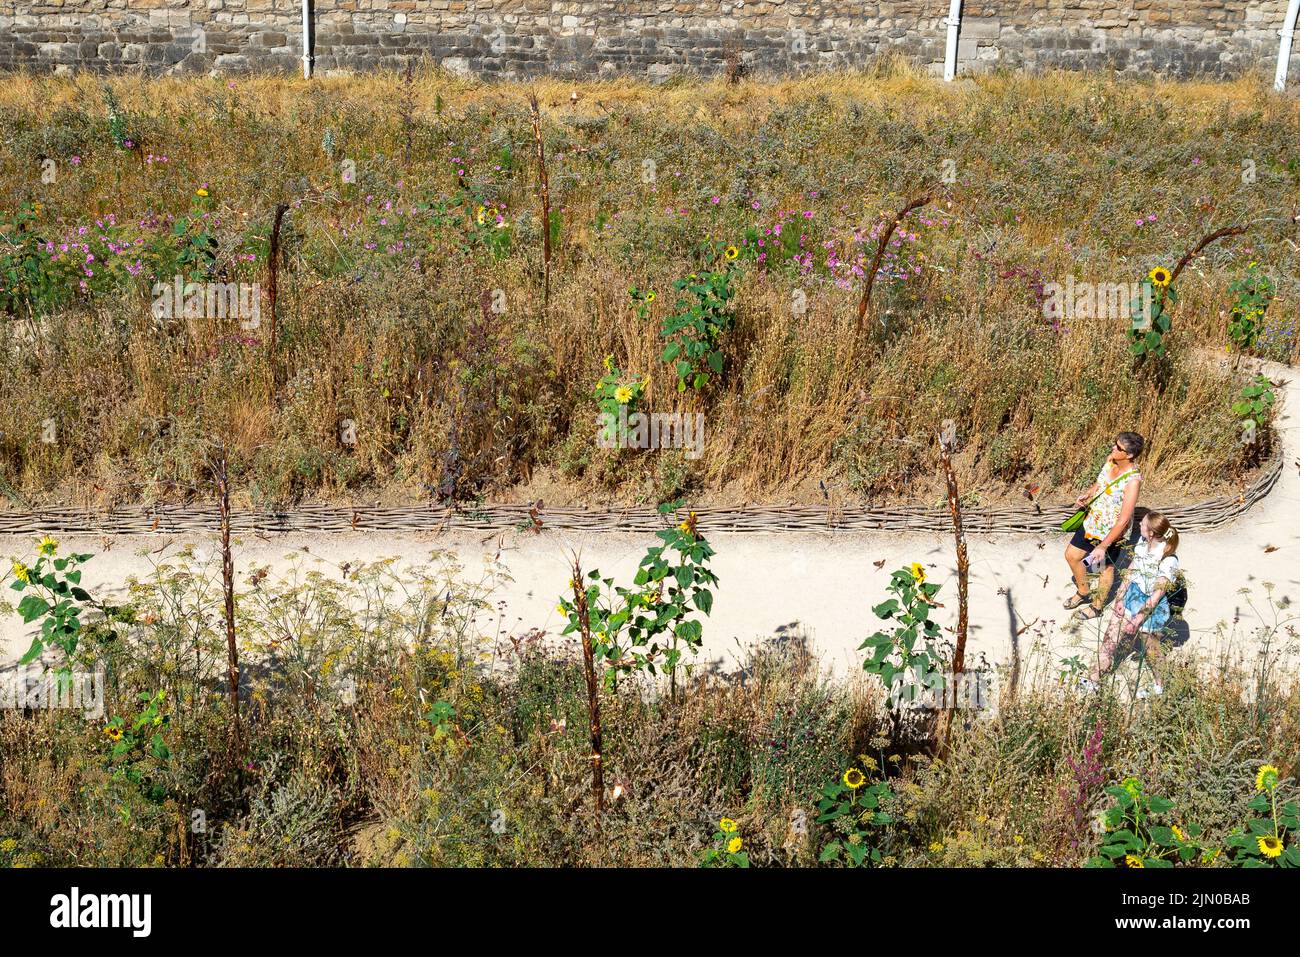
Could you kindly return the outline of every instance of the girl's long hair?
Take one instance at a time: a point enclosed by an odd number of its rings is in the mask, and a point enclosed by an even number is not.
[[[1146,516],[1151,532],[1151,541],[1164,541],[1164,552],[1162,558],[1176,554],[1179,541],[1179,536],[1177,530],[1173,528],[1167,518],[1160,513],[1151,510]]]

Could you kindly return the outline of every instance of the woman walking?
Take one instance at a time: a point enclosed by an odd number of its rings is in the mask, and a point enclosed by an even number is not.
[[[1130,527],[1140,491],[1142,477],[1136,462],[1144,447],[1144,438],[1135,432],[1122,432],[1117,436],[1112,449],[1092,486],[1076,499],[1076,506],[1088,509],[1084,522],[1075,532],[1065,551],[1065,558],[1071,570],[1076,592],[1063,606],[1067,609],[1078,609],[1078,617],[1088,620],[1099,617],[1114,579],[1114,566]],[[1100,573],[1096,593],[1088,591],[1088,573],[1090,569]]]
[[[1114,667],[1116,653],[1122,640],[1142,636],[1145,651],[1158,661],[1164,657],[1157,641],[1151,641],[1163,632],[1171,613],[1168,592],[1174,587],[1179,571],[1179,561],[1176,554],[1180,536],[1161,513],[1149,512],[1140,523],[1141,538],[1134,548],[1132,560],[1118,589],[1112,615],[1092,678],[1093,686]],[[1154,689],[1158,694],[1161,688],[1157,682]]]

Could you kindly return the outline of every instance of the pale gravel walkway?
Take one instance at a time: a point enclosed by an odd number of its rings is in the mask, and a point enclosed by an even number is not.
[[[916,560],[927,565],[930,579],[943,585],[937,619],[947,627],[956,620],[955,561],[951,534],[816,531],[792,533],[721,533],[709,536],[718,554],[712,566],[721,579],[712,616],[705,620],[705,659],[735,660],[738,648],[794,627],[802,630],[825,665],[842,675],[859,667],[858,643],[876,626],[870,608],[883,599],[890,571]],[[288,567],[290,557],[303,548],[334,563],[398,556],[405,562],[427,560],[432,549],[452,549],[475,581],[502,543],[500,558],[514,580],[499,590],[505,616],[484,616],[480,625],[489,636],[499,627],[515,635],[535,626],[556,633],[562,625],[554,606],[568,579],[568,553],[578,548],[585,569],[595,568],[628,582],[652,537],[648,535],[568,533],[551,529],[540,535],[508,532],[484,542],[485,533],[288,535],[267,539],[245,536],[236,549],[236,581],[245,582],[253,565],[271,564],[273,574]],[[1300,600],[1300,478],[1295,461],[1300,455],[1300,391],[1295,370],[1270,364],[1265,371],[1285,384],[1276,426],[1286,453],[1285,469],[1270,494],[1234,525],[1213,532],[1188,534],[1179,549],[1190,592],[1185,617],[1190,638],[1177,654],[1215,660],[1225,652],[1248,661],[1255,649],[1244,639],[1225,644],[1215,636],[1219,626],[1240,614],[1239,638],[1258,622],[1239,590],[1251,588],[1256,605],[1266,609],[1263,582],[1273,583],[1276,602]],[[1032,625],[1017,638],[1022,656],[1028,658],[1035,642],[1053,669],[1060,657],[1090,652],[1097,644],[1099,622],[1071,625],[1061,603],[1069,593],[1069,574],[1062,556],[1066,535],[971,536],[971,597],[969,665],[984,655],[990,663],[1007,663],[1013,655],[1013,632]],[[149,565],[138,552],[190,541],[211,553],[216,536],[151,536],[116,537],[106,552],[98,536],[65,536],[64,546],[97,554],[85,569],[84,583],[98,596],[121,586],[128,574],[144,575]],[[13,662],[31,643],[17,615],[0,619],[0,662]],[[25,537],[0,536],[0,556],[30,555],[33,543]],[[1289,671],[1300,674],[1300,642],[1290,641]],[[1158,509],[1160,503],[1147,498],[1141,504]]]

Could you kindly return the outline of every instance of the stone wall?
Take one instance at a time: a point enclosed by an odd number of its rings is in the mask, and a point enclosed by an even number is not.
[[[596,76],[622,73],[659,79],[686,69],[712,75],[740,59],[752,75],[788,74],[841,66],[860,66],[892,52],[941,72],[948,0],[614,0],[600,3],[563,0],[320,0],[314,4],[316,72],[404,67],[409,60],[427,57],[454,71],[504,77],[553,74]],[[1227,75],[1251,70],[1272,74],[1286,0],[966,0],[959,43],[959,71],[1092,67],[1182,75]],[[291,0],[0,0],[0,69],[64,70],[79,67],[102,71],[143,69],[149,72],[301,71],[301,5]],[[1291,60],[1300,83],[1300,47]]]

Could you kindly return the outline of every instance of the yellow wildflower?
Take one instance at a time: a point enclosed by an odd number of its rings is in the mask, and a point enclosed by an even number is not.
[[[1260,767],[1256,779],[1256,789],[1262,791],[1273,791],[1278,787],[1280,776],[1279,769],[1272,765],[1267,764]]]
[[[626,404],[632,400],[633,394],[631,389],[626,386],[621,386],[615,389],[615,400],[621,404]]]
[[[729,245],[725,251],[725,258],[728,260],[734,260],[739,256],[739,251],[737,247],[733,245]]]
[[[858,768],[850,768],[843,774],[843,784],[853,790],[856,790],[864,784],[866,779],[864,774]]]
[[[1169,270],[1161,266],[1157,266],[1149,272],[1148,277],[1154,285],[1162,288],[1168,286],[1172,279],[1172,275]]]
[[[1282,841],[1277,836],[1258,836],[1257,840],[1259,851],[1266,857],[1272,859],[1279,857],[1283,849]]]
[[[1125,863],[1128,868],[1144,868],[1145,866],[1144,862],[1141,857],[1135,855],[1129,854],[1125,856]]]
[[[203,188],[196,189],[195,195],[201,197],[207,197],[209,194],[207,190]]]
[[[734,854],[740,851],[743,845],[743,840],[739,837],[735,837],[730,840],[727,846],[728,853]]]
[[[734,833],[738,828],[737,823],[732,819],[724,817],[720,820],[719,827],[723,833]]]
[[[42,538],[36,549],[41,554],[51,558],[56,553],[58,546],[58,542],[48,535]]]
[[[30,570],[26,565],[19,561],[13,559],[12,564],[12,570],[15,578],[24,583],[30,583]]]
[[[925,582],[925,572],[923,566],[919,563],[915,562],[910,565],[910,572],[914,580],[917,584],[921,584]]]

